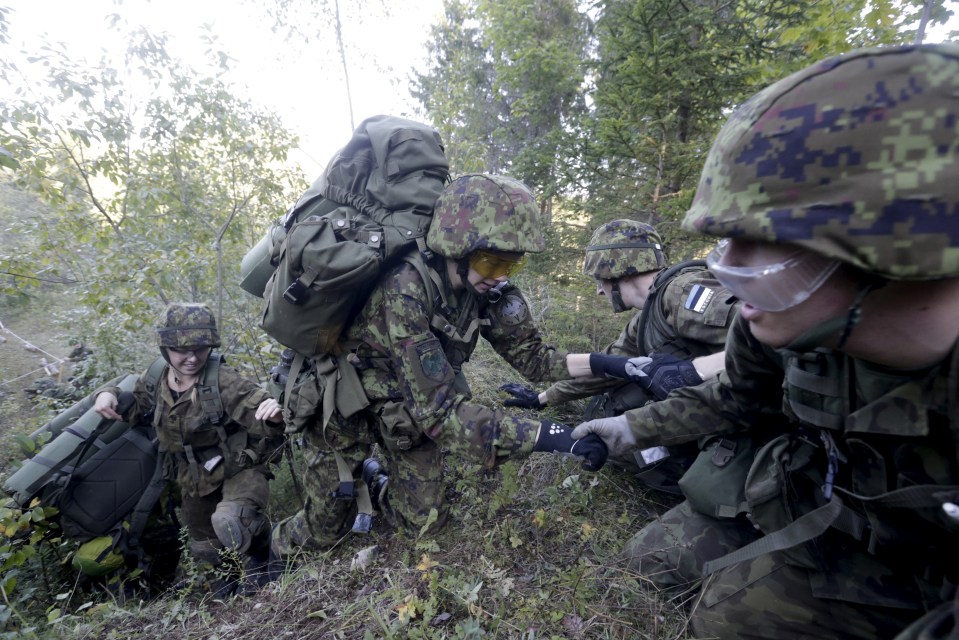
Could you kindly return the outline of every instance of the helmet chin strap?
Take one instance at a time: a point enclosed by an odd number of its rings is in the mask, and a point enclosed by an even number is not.
[[[456,271],[459,276],[464,287],[471,296],[477,297],[481,297],[483,294],[476,290],[472,283],[470,282],[468,277],[469,273],[469,260],[468,256],[463,256],[457,263],[457,267]]]
[[[611,293],[610,300],[615,314],[616,313],[620,313],[625,311],[629,308],[625,304],[619,288],[619,280],[614,280],[611,287]]]
[[[160,347],[160,351],[163,358],[167,363],[171,370],[175,372],[175,377],[179,381],[180,376],[184,376],[188,375],[181,371],[173,365],[169,357],[168,353],[168,347]],[[176,374],[179,374],[178,377]]]
[[[838,331],[842,330],[835,350],[842,350],[850,337],[854,329],[860,323],[862,316],[861,305],[867,294],[885,285],[886,279],[872,278],[860,284],[854,299],[846,314],[831,318],[811,328],[802,334],[784,348],[792,351],[801,352],[809,351],[819,346]]]

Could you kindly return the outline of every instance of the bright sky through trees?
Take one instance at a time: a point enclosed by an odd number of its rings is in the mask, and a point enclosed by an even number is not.
[[[288,127],[301,137],[299,161],[310,179],[316,176],[334,151],[348,139],[351,131],[349,109],[331,26],[321,35],[327,42],[284,41],[284,37],[273,32],[270,17],[250,3],[227,0],[87,0],[80,2],[65,0],[0,0],[0,4],[10,6],[8,56],[21,51],[30,53],[47,43],[64,42],[74,58],[96,61],[102,48],[122,48],[122,35],[110,27],[107,16],[118,13],[134,28],[143,25],[152,32],[169,34],[168,50],[194,67],[202,70],[210,59],[204,52],[211,48],[223,50],[233,59],[228,80],[237,87],[237,93],[279,113]],[[395,0],[388,3],[392,16],[378,19],[372,11],[363,29],[344,23],[355,123],[378,112],[413,116],[414,105],[408,95],[407,78],[411,68],[423,60],[430,24],[442,11],[442,0]]]

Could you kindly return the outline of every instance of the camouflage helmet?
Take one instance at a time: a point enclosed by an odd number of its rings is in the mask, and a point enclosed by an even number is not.
[[[426,239],[428,247],[439,254],[452,259],[459,259],[477,250],[483,249],[506,252],[542,252],[545,248],[544,221],[529,189],[522,182],[503,176],[484,174],[468,174],[458,178],[445,188],[438,198]]]
[[[666,266],[661,239],[653,227],[645,223],[625,219],[608,222],[596,229],[585,251],[583,270],[585,274],[596,279],[613,280],[658,270]]]
[[[694,201],[683,222],[685,229],[711,235],[796,245],[887,279],[933,279],[959,276],[959,99],[959,47],[952,45],[919,45],[858,50],[817,63],[766,88],[735,110],[718,135],[707,158]]]
[[[157,343],[159,347],[185,348],[193,347],[220,347],[220,339],[213,313],[207,305],[196,303],[170,303],[161,314],[156,328],[157,336]]]

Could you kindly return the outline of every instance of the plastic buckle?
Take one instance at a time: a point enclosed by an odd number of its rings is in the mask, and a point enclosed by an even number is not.
[[[295,280],[285,291],[282,298],[291,304],[300,305],[304,303],[308,297],[309,294],[308,287],[299,280]]]
[[[734,456],[736,449],[736,443],[733,441],[725,438],[721,438],[714,450],[711,460],[713,464],[719,467],[723,467],[730,462]]]
[[[370,514],[359,512],[357,514],[351,531],[354,533],[361,533],[365,534],[370,532],[372,528],[372,515]]]
[[[337,500],[355,500],[354,482],[343,482],[341,481],[338,489],[330,493],[331,497]]]
[[[404,436],[397,437],[396,442],[396,446],[401,450],[405,451],[411,448],[413,443],[412,439],[408,436]]]

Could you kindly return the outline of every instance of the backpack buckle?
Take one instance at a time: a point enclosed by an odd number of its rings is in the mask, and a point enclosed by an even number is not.
[[[712,463],[718,467],[723,467],[731,461],[734,456],[736,449],[736,442],[725,438],[721,438],[715,448],[711,459]]]
[[[283,299],[294,305],[300,305],[305,302],[309,295],[308,287],[299,280],[295,280],[285,291],[283,294]]]
[[[347,482],[341,481],[337,490],[331,492],[330,496],[336,500],[355,500],[354,483],[351,481]]]

